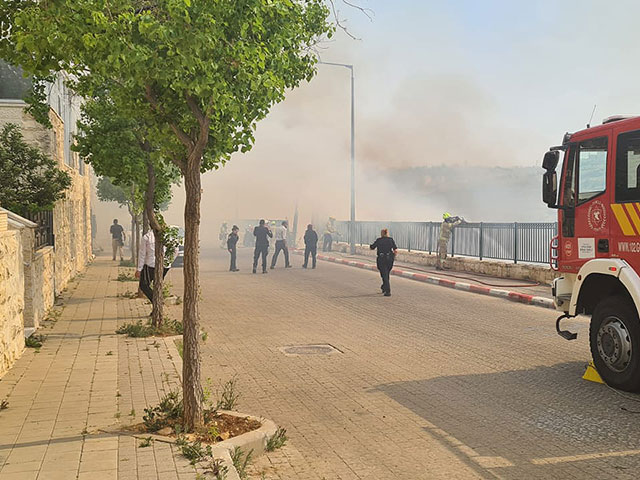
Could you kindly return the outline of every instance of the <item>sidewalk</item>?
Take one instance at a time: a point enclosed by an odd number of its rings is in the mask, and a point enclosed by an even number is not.
[[[21,358],[0,381],[0,399],[8,399],[8,408],[0,411],[0,476],[1,480],[134,479],[193,479],[197,475],[187,460],[177,455],[174,445],[157,442],[146,448],[139,447],[140,441],[132,437],[103,432],[117,426],[141,422],[145,407],[156,404],[166,392],[178,388],[181,363],[171,339],[140,338],[134,339],[115,334],[117,326],[146,317],[150,307],[143,300],[131,300],[121,295],[137,288],[135,282],[118,282],[118,265],[104,257],[95,260],[80,277],[71,283],[54,310],[61,312],[57,321],[49,321],[37,332],[47,336],[40,350],[27,348]]]
[[[555,309],[549,286],[523,280],[495,277],[474,273],[460,272],[452,270],[438,271],[433,267],[402,262],[395,262],[391,274],[422,282],[429,283],[474,293],[492,296],[550,309]],[[336,251],[321,253],[317,254],[317,259],[369,270],[378,271],[373,259],[364,255],[343,253]],[[302,256],[305,250],[295,249],[294,253]]]

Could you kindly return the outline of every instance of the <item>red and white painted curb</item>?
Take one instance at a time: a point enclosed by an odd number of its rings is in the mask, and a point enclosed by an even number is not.
[[[543,297],[530,295],[518,292],[451,280],[423,273],[413,272],[396,268],[393,268],[390,274],[418,281],[451,288],[505,299],[521,303],[528,304],[545,308],[555,309],[555,305],[552,299]],[[377,271],[376,265],[359,261],[345,259],[319,254],[318,259],[368,270]],[[294,252],[301,254],[300,250]]]

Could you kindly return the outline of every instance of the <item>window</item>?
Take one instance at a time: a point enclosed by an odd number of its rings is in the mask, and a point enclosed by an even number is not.
[[[572,145],[568,151],[565,158],[566,168],[564,172],[563,197],[563,206],[568,208],[562,209],[562,233],[564,237],[574,237],[575,211],[574,212],[575,203],[575,178],[574,174],[576,153],[578,148],[576,145]]]
[[[618,135],[617,146],[616,171],[616,181],[615,194],[616,202],[636,202],[640,201],[640,131],[635,131]]]
[[[582,142],[578,145],[579,156],[578,163],[578,205],[587,201],[602,193],[606,190],[607,148],[607,138],[603,137]]]
[[[18,67],[14,67],[0,60],[0,99],[22,100],[24,96],[31,87],[31,83],[30,79],[24,77],[22,69]]]

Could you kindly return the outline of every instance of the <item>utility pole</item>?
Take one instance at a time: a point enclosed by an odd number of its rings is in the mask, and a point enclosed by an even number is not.
[[[350,69],[351,93],[351,116],[350,120],[351,132],[351,146],[350,150],[351,162],[351,193],[349,236],[350,250],[351,254],[355,254],[356,250],[355,245],[356,228],[355,227],[355,105],[354,92],[355,88],[354,69],[353,65],[347,64],[328,62],[318,61],[319,64],[343,67]]]

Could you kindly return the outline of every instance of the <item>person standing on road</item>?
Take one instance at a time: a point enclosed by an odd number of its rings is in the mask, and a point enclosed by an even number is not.
[[[141,239],[138,257],[138,267],[134,277],[139,278],[139,287],[152,304],[153,302],[153,289],[150,285],[154,282],[155,268],[155,236],[153,230],[151,228]],[[163,272],[163,279],[169,270],[169,267],[164,267]],[[164,259],[168,261],[170,259]]]
[[[390,280],[389,278],[397,251],[397,247],[392,237],[389,237],[387,229],[381,229],[381,236],[374,243],[369,246],[371,250],[377,249],[377,267],[380,273],[382,280],[382,284],[381,289],[385,296],[391,296]]]
[[[126,235],[122,226],[118,224],[118,220],[114,219],[112,224],[110,228],[110,232],[112,236],[112,243],[113,255],[112,260],[116,260],[117,254],[119,254],[120,260],[123,261],[122,248],[126,239]]]
[[[257,266],[259,257],[262,256],[262,273],[267,274],[267,258],[269,246],[269,237],[273,238],[273,233],[265,224],[265,220],[263,219],[259,221],[259,225],[255,227],[253,233],[256,239],[255,244],[253,267],[253,273],[256,273]]]
[[[227,242],[227,247],[231,257],[230,260],[230,267],[229,271],[234,272],[240,271],[239,270],[236,265],[237,251],[237,245],[239,238],[238,234],[239,228],[237,225],[233,225],[232,230],[228,237]]]
[[[312,268],[315,269],[316,267],[316,259],[317,249],[318,237],[317,233],[313,229],[313,224],[308,224],[305,232],[304,239],[305,246],[304,261],[303,268],[307,268],[308,264],[310,254],[312,258]]]
[[[284,251],[285,264],[285,268],[291,268],[289,261],[289,254],[287,244],[288,223],[285,219],[275,230],[275,251],[273,255],[270,268],[274,270],[280,250]]]
[[[325,230],[323,234],[323,243],[322,252],[329,252],[332,250],[333,236],[335,232],[335,217],[329,217]]]
[[[447,249],[453,228],[462,223],[464,221],[459,217],[453,217],[448,213],[443,213],[443,221],[441,225],[440,234],[438,244],[438,251],[436,269],[441,270],[445,269],[443,263],[447,256]]]

